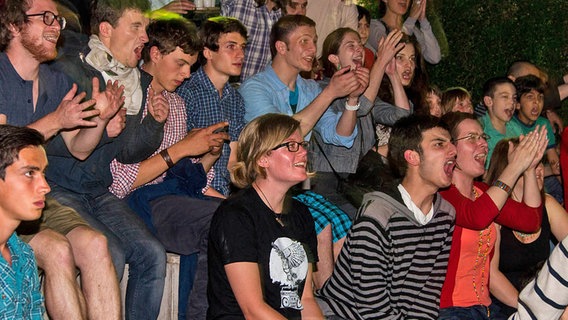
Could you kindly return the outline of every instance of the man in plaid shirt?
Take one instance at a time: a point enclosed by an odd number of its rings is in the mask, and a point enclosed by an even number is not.
[[[245,112],[244,101],[240,94],[229,83],[229,77],[240,75],[245,55],[245,47],[247,39],[246,29],[237,19],[224,17],[211,18],[202,24],[199,35],[204,44],[204,48],[198,58],[202,66],[186,81],[176,91],[185,100],[187,115],[187,129],[202,128],[224,121],[228,122],[229,143],[224,144],[219,159],[214,163],[215,177],[204,193],[206,195],[224,198],[230,194],[230,175],[228,169],[235,160],[236,144],[241,131],[245,124],[244,116]]]
[[[246,27],[249,36],[245,52],[245,58],[242,69],[240,78],[241,82],[261,71],[271,61],[271,55],[269,45],[270,32],[272,27],[282,15],[278,5],[272,0],[221,0],[221,12],[223,16],[233,17],[237,19]]]

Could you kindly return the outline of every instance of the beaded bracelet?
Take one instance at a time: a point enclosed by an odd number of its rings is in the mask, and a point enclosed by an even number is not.
[[[492,185],[501,189],[507,193],[509,196],[512,192],[512,188],[508,185],[500,180],[496,180]]]
[[[159,152],[160,155],[163,159],[169,168],[173,167],[174,165],[174,164],[167,150],[168,149],[165,149]]]

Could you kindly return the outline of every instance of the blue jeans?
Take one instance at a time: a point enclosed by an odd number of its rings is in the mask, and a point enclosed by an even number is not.
[[[490,316],[488,318],[487,313],[487,307],[480,305],[476,305],[468,307],[454,307],[444,308],[440,309],[439,317],[438,320],[504,320],[508,319],[500,313],[500,308],[493,304],[489,305]]]
[[[79,194],[54,185],[50,194],[62,204],[73,208],[94,228],[100,231],[107,237],[113,260],[119,274],[121,276],[124,262],[129,263],[129,276],[126,295],[125,308],[126,319],[150,319],[155,320],[158,316],[163,293],[166,270],[166,253],[164,247],[149,231],[139,217],[132,212],[125,201],[119,199],[110,193],[94,197],[86,194]]]

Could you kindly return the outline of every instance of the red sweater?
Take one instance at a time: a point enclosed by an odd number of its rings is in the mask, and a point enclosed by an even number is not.
[[[493,253],[496,229],[490,225],[495,222],[513,229],[525,232],[535,232],[540,228],[542,216],[542,205],[537,208],[532,208],[523,203],[508,199],[500,213],[490,196],[485,192],[489,187],[487,184],[475,182],[475,186],[484,193],[474,201],[462,195],[453,184],[449,189],[441,191],[442,197],[452,204],[456,210],[456,225],[454,230],[446,278],[442,290],[440,301],[440,308],[455,307],[467,307],[481,303],[487,306],[490,302],[489,293],[489,276],[484,279],[480,277],[481,268],[485,268],[485,274],[489,274],[489,263]],[[485,229],[484,234],[491,234],[491,243],[489,255],[483,265],[480,260],[475,268],[478,247],[477,236],[478,232],[491,226],[491,231]],[[474,273],[477,284],[477,291],[480,296],[479,301],[474,293],[472,281]],[[483,284],[484,289],[479,288]]]

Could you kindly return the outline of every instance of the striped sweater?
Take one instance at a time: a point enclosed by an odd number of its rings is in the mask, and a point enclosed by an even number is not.
[[[536,320],[557,319],[561,316],[568,304],[568,236],[553,250],[547,262],[537,276],[521,292],[519,296],[518,312],[509,318],[511,320]]]
[[[416,221],[413,214],[404,204],[397,189],[391,196],[381,192],[373,192],[366,195],[356,220],[348,235],[335,267],[333,274],[318,293],[318,297],[325,301],[335,314],[346,319],[438,319],[440,291],[445,277],[454,226],[455,209],[437,193],[434,204],[434,215],[431,221],[423,226]]]

